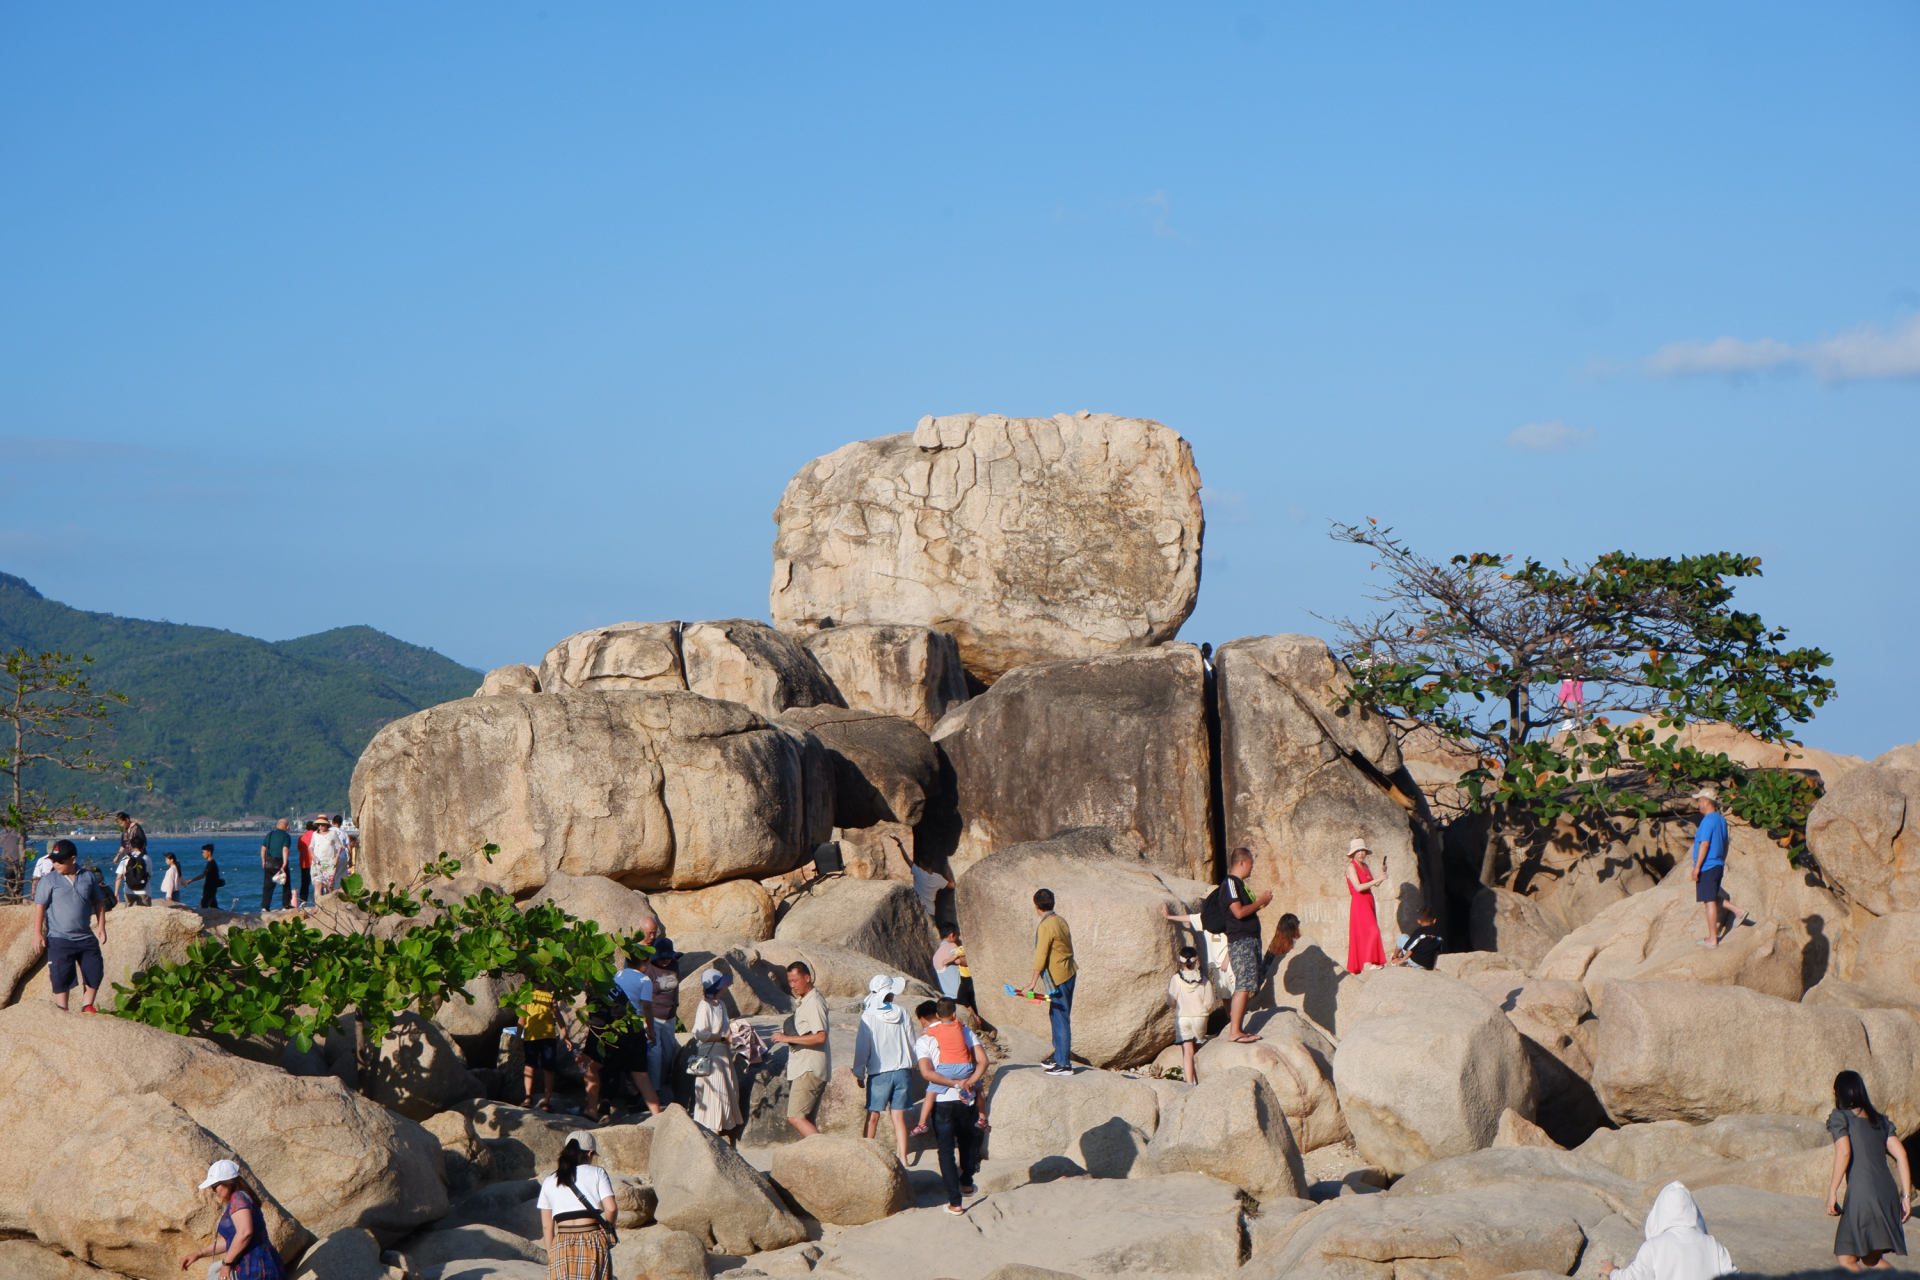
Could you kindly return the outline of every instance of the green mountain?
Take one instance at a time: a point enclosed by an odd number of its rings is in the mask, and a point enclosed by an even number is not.
[[[55,794],[79,793],[101,807],[136,809],[151,826],[160,822],[344,809],[352,766],[376,730],[394,719],[474,692],[480,674],[439,654],[362,626],[345,627],[275,644],[220,629],[140,620],[80,610],[46,599],[23,579],[0,572],[0,649],[52,650],[93,657],[92,685],[128,694],[132,704],[116,713],[113,731],[97,740],[103,757],[145,759],[156,784],[152,793],[131,793],[73,772],[40,779]]]

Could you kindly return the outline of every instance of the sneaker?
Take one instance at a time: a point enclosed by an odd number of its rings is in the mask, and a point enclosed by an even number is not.
[[[963,1207],[950,1205],[945,1207],[947,1213],[954,1216],[964,1216],[965,1210]]]
[[[1718,944],[1714,941],[1696,940],[1695,945],[1704,948],[1716,948]]]
[[[1074,1074],[1073,1068],[1067,1067],[1062,1067],[1056,1064],[1049,1064],[1045,1070],[1045,1074],[1051,1076],[1070,1076]]]

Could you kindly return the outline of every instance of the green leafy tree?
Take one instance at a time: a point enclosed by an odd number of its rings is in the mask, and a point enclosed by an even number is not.
[[[1333,525],[1332,538],[1369,549],[1387,581],[1375,599],[1387,610],[1364,619],[1335,619],[1354,678],[1343,701],[1364,703],[1473,747],[1481,759],[1460,781],[1475,810],[1524,814],[1543,824],[1565,813],[1584,819],[1620,814],[1652,818],[1663,806],[1656,792],[1718,783],[1725,808],[1803,854],[1805,821],[1819,788],[1796,772],[1746,768],[1726,756],[1680,745],[1679,730],[1693,721],[1725,721],[1766,742],[1793,745],[1792,729],[1835,694],[1834,682],[1818,673],[1833,661],[1819,649],[1782,647],[1787,633],[1731,606],[1734,580],[1760,576],[1760,559],[1725,553],[1655,560],[1612,551],[1589,564],[1559,567],[1483,552],[1439,562],[1418,554],[1370,519],[1365,526]],[[1584,682],[1586,700],[1570,706],[1556,701],[1555,686],[1568,679]]]
[[[595,922],[575,919],[550,902],[522,909],[507,895],[486,888],[447,905],[434,901],[421,887],[369,890],[357,873],[346,878],[337,895],[362,917],[358,928],[344,932],[321,931],[297,917],[254,928],[239,928],[189,944],[185,962],[164,962],[136,975],[131,987],[116,984],[118,1015],[178,1033],[224,1037],[285,1036],[303,1049],[354,1012],[362,1091],[373,1093],[379,1068],[378,1045],[407,1011],[431,1018],[449,999],[473,1000],[464,988],[476,978],[518,976],[527,980],[501,1000],[517,1012],[531,995],[533,982],[552,984],[557,1004],[570,1004],[581,992],[601,993],[612,980],[619,950],[651,954],[637,935],[603,934]],[[417,886],[459,874],[460,862],[444,855],[424,869]],[[627,1031],[638,1019],[632,1012],[608,1024],[612,1032]],[[420,920],[398,931],[379,923],[397,918]],[[482,853],[490,861],[498,846],[486,845]]]
[[[134,776],[144,765],[133,760],[112,761],[95,755],[94,736],[112,728],[112,710],[129,702],[125,695],[109,690],[94,690],[88,671],[93,658],[51,651],[35,654],[23,647],[8,653],[0,665],[0,773],[7,787],[6,809],[0,817],[0,867],[6,896],[23,892],[25,844],[35,831],[105,816],[105,812],[74,795],[55,796],[44,783],[61,772],[91,775],[116,775],[127,789],[151,789],[151,780]]]

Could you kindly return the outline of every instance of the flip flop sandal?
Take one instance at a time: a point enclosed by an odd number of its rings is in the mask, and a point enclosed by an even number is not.
[[[930,1132],[930,1126],[925,1124],[920,1124],[909,1130],[909,1136],[921,1136]]]
[[[983,1132],[991,1132],[992,1126],[985,1117],[979,1117],[975,1123],[975,1127]]]

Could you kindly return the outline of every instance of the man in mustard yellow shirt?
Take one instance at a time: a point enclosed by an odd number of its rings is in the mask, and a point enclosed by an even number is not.
[[[1035,891],[1033,902],[1040,919],[1035,938],[1034,976],[1028,990],[1047,993],[1054,1057],[1045,1072],[1050,1075],[1072,1075],[1070,1017],[1077,972],[1069,926],[1065,920],[1054,913],[1055,897],[1048,888]]]

